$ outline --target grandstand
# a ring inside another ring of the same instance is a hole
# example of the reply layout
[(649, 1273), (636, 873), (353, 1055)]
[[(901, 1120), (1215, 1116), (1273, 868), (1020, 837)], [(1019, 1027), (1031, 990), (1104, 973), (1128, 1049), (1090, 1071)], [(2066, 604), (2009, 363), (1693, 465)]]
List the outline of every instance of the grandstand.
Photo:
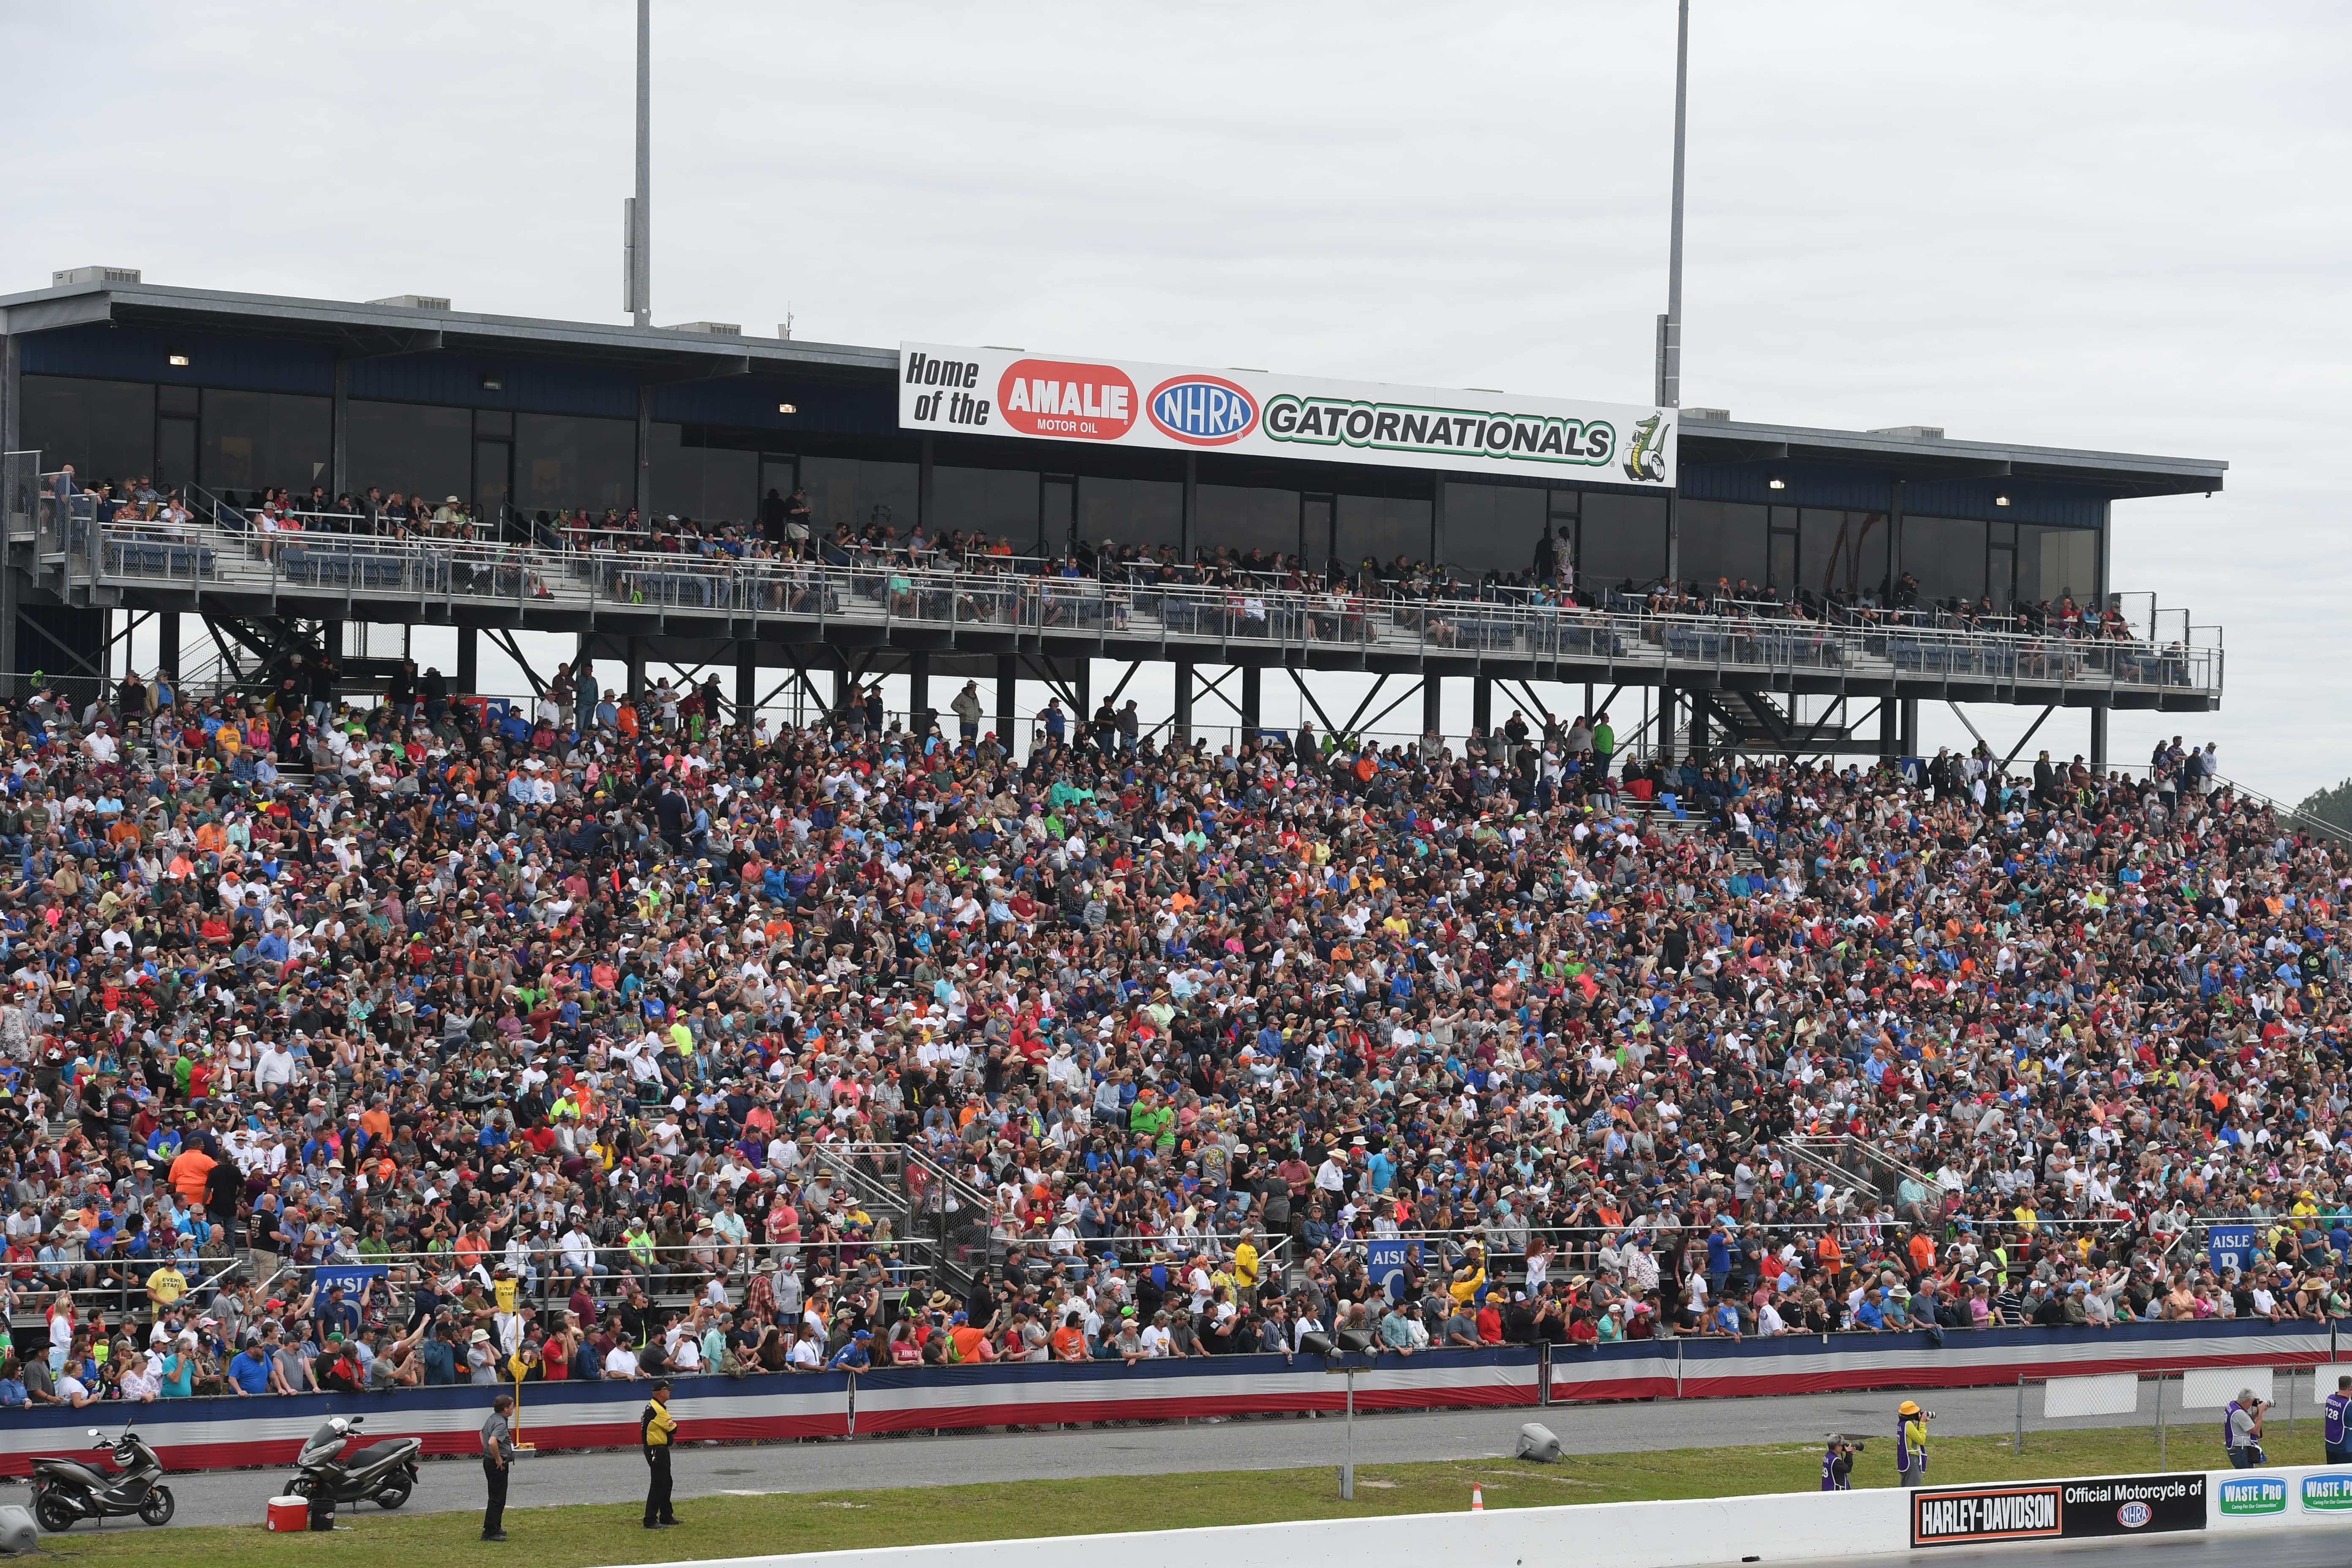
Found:
[[(1635, 752), (1915, 755), (1922, 701), (2084, 710), (2096, 768), (2111, 710), (2210, 710), (2223, 686), (2219, 632), (2109, 580), (2115, 501), (2221, 489), (2225, 464), (1951, 438), (1928, 426), (1847, 433), (1731, 419), (1723, 410), (1621, 410), (1608, 463), (1515, 462), (1486, 447), (1372, 441), (1268, 441), (1213, 431), (1155, 436), (1139, 400), (1116, 437), (1066, 438), (1007, 408), (981, 434), (898, 352), (753, 337), (720, 322), (656, 329), (479, 316), (415, 296), (356, 305), (149, 285), (122, 269), (85, 268), (5, 300), (0, 442), (12, 456), (0, 644), (16, 672), (101, 673), (131, 617), (153, 616), (161, 662), (187, 680), (264, 683), (299, 648), (342, 647), (342, 627), (367, 623), (456, 626), (459, 689), (478, 686), (479, 640), (497, 639), (540, 686), (516, 630), (576, 636), (579, 660), (621, 665), (635, 692), (651, 669), (733, 668), (736, 703), (834, 709), (863, 681), (903, 676), (907, 714), (934, 708), (933, 683), (988, 680), (1007, 734), (1024, 680), (1091, 715), (1093, 660), (1166, 668), (1169, 710), (1146, 722), (1192, 734), (1197, 700), (1222, 702), (1244, 735), (1263, 728), (1263, 671), (1285, 672), (1327, 731), (1439, 731), (1447, 682), (1468, 682), (1473, 729), (1492, 730), (1496, 685), (1547, 717), (1607, 707), (1613, 693), (1654, 692)], [(1420, 392), (1404, 405), (1508, 409), (1502, 395)], [(1351, 712), (1318, 676), (1341, 670), (1381, 678)], [(351, 660), (344, 689), (380, 689), (389, 663)], [(184, 617), (199, 616), (210, 646), (182, 669)], [(70, 464), (76, 497), (40, 501)], [(1240, 384), (1186, 372), (1167, 384)]]
[[(2107, 582), (2113, 502), (2220, 487), (2220, 463), (1740, 423), (1718, 415), (909, 345), (900, 352), (471, 316), (424, 300), (346, 305), (203, 293), (103, 274), (6, 300), (5, 609), (18, 668), (0, 785), (0, 1183), (16, 1202), (1, 1281), (40, 1423), (0, 1426), (0, 1468), (81, 1426), (70, 1388), (135, 1400), (162, 1379), (174, 1465), (275, 1453), (276, 1411), (362, 1388), (446, 1452), (472, 1441), (464, 1382), (531, 1381), (565, 1444), (633, 1443), (621, 1380), (729, 1374), (738, 1438), (1309, 1409), (1345, 1396), (1298, 1354), (1322, 1331), (1361, 1332), (1388, 1405), (1655, 1394), (1705, 1358), (1713, 1392), (2041, 1375), (2095, 1327), (2115, 1370), (2316, 1364), (2352, 1303), (2352, 1107), (2343, 1095), (2346, 848), (2218, 776), (2210, 752), (2166, 747), (2141, 771), (2105, 765), (2110, 710), (2210, 710), (2223, 682), (2214, 635)], [(2089, 761), (1915, 755), (1924, 701), (2089, 713)], [(456, 626), (454, 686), (348, 659), (339, 626)], [(930, 682), (971, 675), (1055, 691), (1066, 723), (927, 716)], [(618, 702), (530, 670), (517, 634), (556, 633), (628, 673)], [(1130, 721), (1087, 685), (1099, 660), (1172, 671), (1171, 712)], [(519, 711), (474, 701), (478, 644), (495, 637), (543, 689)], [(1263, 732), (1264, 671), (1296, 679), (1320, 734)], [(881, 671), (908, 679), (911, 722), (883, 725), (856, 696)], [(163, 668), (124, 672), (116, 626), (153, 616)], [(1380, 735), (1382, 681), (1423, 707), (1412, 744)], [(1646, 738), (1596, 717), (1637, 687), (1663, 721)], [(1192, 731), (1212, 689), (1242, 717), (1230, 747)], [(648, 668), (718, 664), (738, 681), (655, 686)], [(1315, 696), (1340, 675), (1375, 689), (1346, 716)], [(199, 679), (177, 643), (193, 616), (217, 658)], [(1441, 725), (1448, 682), (1472, 691), (1469, 733)], [(1498, 684), (1547, 721), (1492, 725)], [(1179, 1357), (1195, 1388), (1128, 1373)]]

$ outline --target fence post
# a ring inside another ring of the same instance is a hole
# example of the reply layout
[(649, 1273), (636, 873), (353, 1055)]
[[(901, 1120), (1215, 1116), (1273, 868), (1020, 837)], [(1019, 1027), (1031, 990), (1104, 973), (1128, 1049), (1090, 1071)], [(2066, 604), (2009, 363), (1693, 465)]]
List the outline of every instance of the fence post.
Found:
[(2014, 1457), (2022, 1454), (2022, 1422), (2024, 1411), (2024, 1375), (2020, 1372), (2017, 1382), (2016, 1425), (2012, 1453)]
[(2160, 1370), (2156, 1376), (2156, 1398), (2157, 1429), (2159, 1445), (2159, 1472), (2166, 1468), (2166, 1433), (2164, 1418), (2164, 1399), (2165, 1377)]

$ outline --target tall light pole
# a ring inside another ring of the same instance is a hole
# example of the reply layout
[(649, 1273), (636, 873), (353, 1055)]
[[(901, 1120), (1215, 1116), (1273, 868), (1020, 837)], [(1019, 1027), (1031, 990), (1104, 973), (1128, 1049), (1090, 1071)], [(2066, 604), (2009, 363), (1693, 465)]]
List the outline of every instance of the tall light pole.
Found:
[(1675, 107), (1669, 283), (1667, 311), (1657, 319), (1655, 403), (1663, 407), (1678, 407), (1682, 312), (1682, 292), (1687, 55), (1689, 0), (1680, 0), (1679, 8)]
[(650, 325), (650, 69), (649, 66), (650, 0), (637, 0), (636, 89), (635, 195), (625, 202), (625, 310), (630, 312), (636, 326)]

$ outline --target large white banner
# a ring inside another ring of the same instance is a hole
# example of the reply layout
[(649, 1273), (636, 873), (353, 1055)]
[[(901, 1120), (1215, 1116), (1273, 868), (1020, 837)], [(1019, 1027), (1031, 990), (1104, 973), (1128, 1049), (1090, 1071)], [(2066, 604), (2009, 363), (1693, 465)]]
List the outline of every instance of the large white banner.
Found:
[(1240, 370), (1221, 371), (1029, 353), (1020, 350), (902, 343), (899, 414), (902, 428), (1187, 450), (1205, 449), (1478, 473), (1573, 478), (1668, 487), (1675, 481), (1675, 411), (1488, 393), (1327, 381)]

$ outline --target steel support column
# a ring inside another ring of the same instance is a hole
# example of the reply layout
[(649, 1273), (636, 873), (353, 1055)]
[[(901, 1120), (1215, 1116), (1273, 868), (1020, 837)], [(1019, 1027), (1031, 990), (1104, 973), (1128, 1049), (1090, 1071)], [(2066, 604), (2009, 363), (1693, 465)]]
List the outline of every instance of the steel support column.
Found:
[(1189, 562), (1196, 557), (1198, 501), (1197, 454), (1188, 452), (1184, 458), (1179, 558)]
[(1655, 729), (1655, 751), (1661, 762), (1670, 765), (1676, 760), (1675, 721), (1678, 694), (1671, 683), (1662, 683), (1658, 689), (1658, 703)]
[(334, 363), (331, 411), (330, 491), (331, 496), (340, 497), (348, 489), (347, 452), (349, 362), (339, 357)]
[(2107, 769), (2109, 710), (2104, 707), (2093, 707), (2089, 712), (2089, 764), (2094, 773), (2103, 773)]
[(1883, 758), (1892, 759), (1901, 756), (1901, 739), (1898, 701), (1890, 696), (1881, 700), (1879, 710), (1880, 730), (1879, 751)]
[(919, 523), (927, 535), (935, 538), (940, 531), (937, 526), (938, 512), (935, 493), (934, 436), (927, 431), (920, 435), (919, 448), (917, 514)]
[(1003, 654), (996, 658), (995, 707), (998, 742), (1010, 756), (1014, 751), (1017, 723), (1018, 659), (1016, 655)]
[(1489, 733), (1493, 728), (1492, 710), (1492, 679), (1485, 676), (1475, 676), (1473, 679), (1473, 702), (1472, 727), (1474, 731), (1483, 735)]
[(457, 683), (459, 694), (467, 696), (477, 695), (478, 687), (478, 657), (479, 631), (475, 626), (461, 624), (455, 628), (457, 641)]
[(181, 655), (180, 645), (181, 618), (178, 612), (159, 612), (155, 618), (157, 629), (157, 668), (159, 671), (169, 675), (176, 685)]
[(1262, 670), (1256, 666), (1245, 666), (1241, 669), (1242, 688), (1241, 716), (1242, 739), (1244, 742), (1255, 737), (1263, 723), (1262, 696)]
[(1425, 673), (1423, 679), (1423, 704), (1422, 732), (1424, 740), (1433, 737), (1443, 738), (1443, 678), (1433, 674)]
[(758, 705), (758, 645), (755, 639), (738, 639), (735, 644), (736, 673), (733, 721), (739, 725), (750, 723), (755, 715)]
[(646, 658), (642, 640), (632, 637), (625, 641), (625, 695), (633, 706), (643, 702), (646, 691)]
[[(21, 581), (5, 532), (0, 532), (0, 700), (13, 700), (16, 694), (16, 675), (20, 663)], [(18, 450), (21, 426), (21, 333), (0, 333), (0, 454)], [(16, 496), (0, 496), (0, 531), (13, 526), (5, 510), (15, 504)], [(36, 528), (39, 501), (32, 498), (25, 521), (28, 530)], [(37, 484), (37, 473), (28, 482)]]
[(650, 459), (651, 454), (652, 386), (641, 383), (637, 389), (635, 427), (635, 508), (641, 529), (649, 524), (653, 515)]
[(1916, 699), (1900, 700), (1902, 756), (1917, 758), (1920, 754), (1919, 701)]
[(932, 656), (927, 651), (915, 649), (907, 656), (906, 671), (908, 682), (908, 729), (919, 741), (927, 734), (935, 716), (931, 711), (929, 688)]
[(1181, 747), (1187, 747), (1191, 744), (1193, 712), (1193, 663), (1187, 659), (1180, 659), (1173, 662), (1173, 701), (1171, 727), (1173, 743)]

